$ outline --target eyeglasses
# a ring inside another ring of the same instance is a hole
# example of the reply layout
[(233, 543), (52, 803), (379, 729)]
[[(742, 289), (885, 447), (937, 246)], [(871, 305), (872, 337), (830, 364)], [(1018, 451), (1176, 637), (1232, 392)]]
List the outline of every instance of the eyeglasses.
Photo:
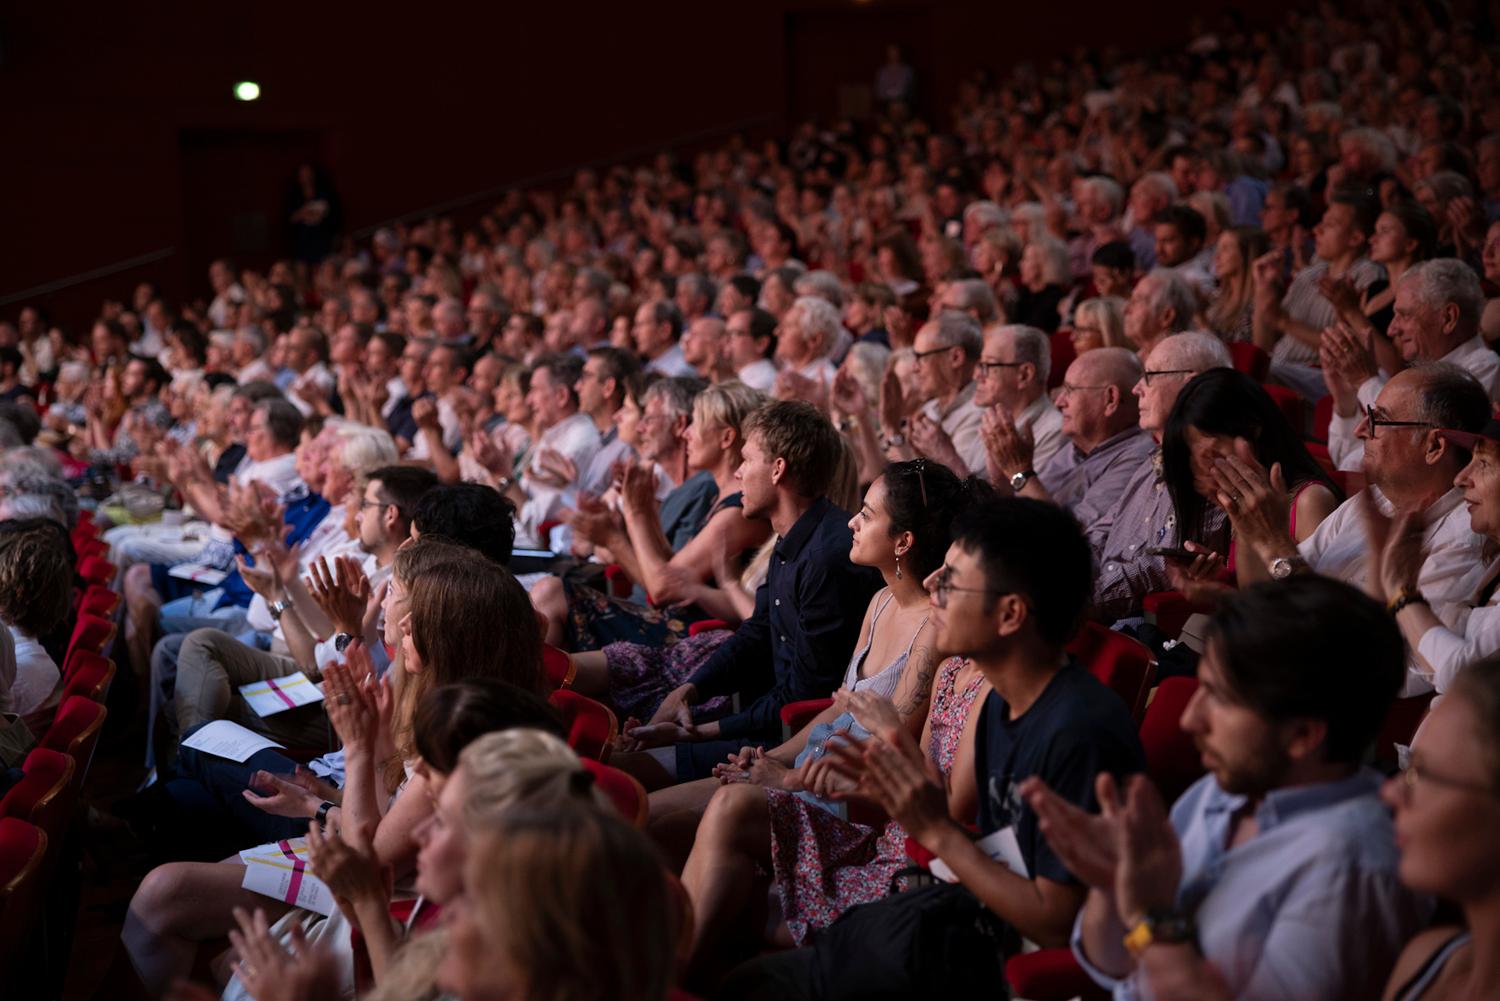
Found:
[(914, 358), (919, 361), (923, 358), (929, 356), (943, 353), (950, 350), (953, 346), (949, 345), (936, 348), (925, 351), (918, 351), (914, 349), (912, 353)]
[(391, 502), (380, 500), (374, 501), (366, 500), (362, 500), (360, 506), (360, 510), (371, 507), (383, 508), (391, 505)]
[(952, 569), (945, 565), (938, 573), (933, 582), (931, 594), (934, 606), (942, 610), (947, 607), (949, 595), (954, 592), (963, 592), (996, 595), (1007, 593), (998, 590), (985, 588), (970, 588), (958, 587), (951, 584)]
[(1193, 375), (1197, 374), (1195, 370), (1176, 369), (1178, 370), (1143, 370), (1141, 378), (1143, 385), (1150, 386), (1152, 378), (1169, 375), (1177, 375), (1184, 374)]
[(1027, 363), (1011, 361), (989, 361), (981, 360), (977, 363), (977, 367), (981, 375), (986, 375), (990, 374), (992, 370), (997, 369), (1014, 367), (1018, 368)]
[(1075, 385), (1064, 382), (1058, 387), (1058, 396), (1084, 391), (1106, 390), (1114, 387), (1106, 385), (1096, 385), (1092, 386), (1084, 385)]
[(1378, 427), (1396, 427), (1407, 428), (1426, 427), (1430, 428), (1437, 426), (1430, 422), (1394, 420), (1377, 416), (1374, 405), (1365, 405), (1365, 422), (1369, 431), (1369, 437), (1373, 440), (1376, 436)]
[(1500, 790), (1480, 783), (1454, 779), (1435, 773), (1413, 762), (1398, 772), (1401, 790), (1407, 798), (1411, 797), (1420, 783), (1442, 786), (1487, 796), (1500, 798)]

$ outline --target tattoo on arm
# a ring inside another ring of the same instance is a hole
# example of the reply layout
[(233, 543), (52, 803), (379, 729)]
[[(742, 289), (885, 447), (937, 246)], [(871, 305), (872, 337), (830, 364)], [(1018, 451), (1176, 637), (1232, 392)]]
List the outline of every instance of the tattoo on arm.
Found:
[(914, 647), (910, 655), (908, 670), (912, 671), (914, 680), (907, 697), (897, 708), (898, 715), (906, 720), (919, 712), (926, 714), (930, 701), (930, 696), (934, 675), (934, 658), (932, 648), (926, 645), (919, 645)]

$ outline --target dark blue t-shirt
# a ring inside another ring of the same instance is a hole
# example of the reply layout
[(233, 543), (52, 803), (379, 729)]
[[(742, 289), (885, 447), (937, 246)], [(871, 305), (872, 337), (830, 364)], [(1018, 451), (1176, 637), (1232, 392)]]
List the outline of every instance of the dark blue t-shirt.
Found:
[(1144, 770), (1144, 755), (1133, 720), (1122, 699), (1070, 659), (1022, 716), (1010, 720), (1008, 706), (1000, 695), (992, 691), (982, 709), (975, 747), (981, 837), (1014, 824), (1019, 848), (1032, 878), (1043, 877), (1061, 883), (1078, 882), (1050, 849), (1040, 831), (1035, 813), (1018, 794), (1017, 787), (1027, 777), (1038, 776), (1063, 799), (1094, 813), (1099, 810), (1094, 788), (1097, 775), (1106, 770), (1119, 777)]

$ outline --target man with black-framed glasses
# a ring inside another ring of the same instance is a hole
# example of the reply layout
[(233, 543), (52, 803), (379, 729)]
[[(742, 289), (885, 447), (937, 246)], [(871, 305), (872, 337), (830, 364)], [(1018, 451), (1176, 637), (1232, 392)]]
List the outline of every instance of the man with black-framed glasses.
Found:
[[(1421, 567), (1416, 586), (1442, 622), (1454, 625), (1477, 589), (1476, 575), (1484, 575), (1483, 537), (1473, 532), (1461, 492), (1452, 483), (1470, 455), (1439, 433), (1440, 427), (1472, 432), (1482, 429), (1491, 414), (1486, 392), (1469, 373), (1446, 363), (1404, 370), (1387, 382), (1357, 429), (1364, 446), (1363, 469), (1367, 487), (1344, 502), (1299, 545), (1288, 534), (1288, 498), (1267, 472), (1234, 459), (1225, 473), (1234, 477), (1237, 498), (1229, 513), (1238, 546), (1237, 573), (1241, 585), (1267, 577), (1282, 578), (1310, 570), (1364, 588), (1374, 566), (1366, 533), (1366, 505), (1374, 504), (1387, 518), (1399, 511), (1422, 512)], [(1431, 689), (1430, 672), (1413, 657), (1404, 694), (1414, 695)]]
[[(1008, 325), (991, 328), (986, 334), (977, 377), (975, 403), (985, 411), (982, 428), (985, 444), (985, 470), (996, 485), (1019, 490), (1018, 480), (1035, 477), (1036, 470), (1064, 446), (1063, 416), (1047, 394), (1051, 360), (1050, 336), (1035, 327)], [(1033, 443), (1029, 462), (1017, 466), (1005, 456), (998, 462), (990, 444), (1000, 426), (1008, 426)]]
[(919, 388), (926, 401), (921, 410), (908, 421), (902, 419), (907, 405), (896, 380), (887, 379), (880, 400), (881, 445), (887, 461), (901, 461), (923, 456), (948, 466), (960, 475), (983, 468), (983, 446), (980, 436), (981, 413), (974, 376), (976, 364), (980, 359), (983, 338), (978, 321), (964, 311), (942, 310), (916, 333), (913, 346)]

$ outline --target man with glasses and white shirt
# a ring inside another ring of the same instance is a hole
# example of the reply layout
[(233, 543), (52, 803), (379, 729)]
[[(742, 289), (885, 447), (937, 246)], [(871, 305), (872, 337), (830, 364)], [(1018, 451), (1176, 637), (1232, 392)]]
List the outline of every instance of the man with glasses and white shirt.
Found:
[[(1487, 394), (1470, 374), (1448, 363), (1403, 370), (1388, 381), (1355, 430), (1364, 446), (1362, 463), (1368, 487), (1342, 504), (1299, 546), (1287, 533), (1289, 497), (1276, 478), (1236, 460), (1230, 467), (1240, 486), (1239, 499), (1229, 513), (1239, 550), (1237, 569), (1239, 584), (1311, 571), (1366, 589), (1373, 566), (1365, 525), (1365, 505), (1375, 504), (1387, 518), (1401, 511), (1421, 511), (1423, 523), (1418, 591), (1422, 599), (1449, 628), (1458, 623), (1485, 572), (1484, 537), (1473, 532), (1462, 490), (1453, 486), (1456, 474), (1469, 462), (1469, 453), (1441, 433), (1442, 428), (1477, 433), (1491, 416)], [(1431, 689), (1430, 675), (1412, 658), (1404, 695), (1414, 695)]]
[(984, 468), (984, 448), (980, 433), (982, 407), (999, 401), (985, 398), (973, 376), (986, 342), (977, 321), (966, 312), (943, 310), (917, 332), (913, 345), (919, 389), (927, 401), (909, 422), (902, 419), (908, 405), (898, 380), (888, 374), (880, 394), (881, 445), (887, 461), (902, 461), (924, 456), (948, 466), (961, 476)]

